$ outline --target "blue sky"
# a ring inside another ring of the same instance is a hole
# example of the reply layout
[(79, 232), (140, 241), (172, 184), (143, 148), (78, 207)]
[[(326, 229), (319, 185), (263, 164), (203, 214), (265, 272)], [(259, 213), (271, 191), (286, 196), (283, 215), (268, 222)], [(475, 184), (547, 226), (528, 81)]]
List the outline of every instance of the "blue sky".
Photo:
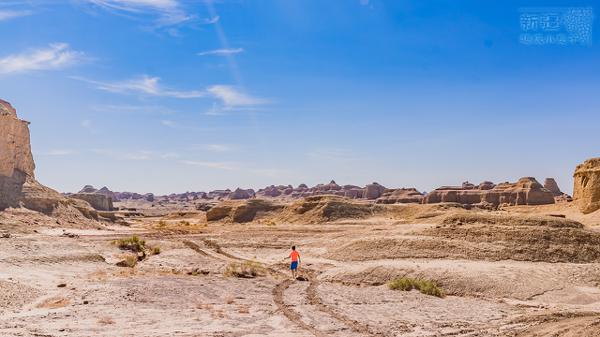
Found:
[[(31, 121), (32, 143), (38, 180), (61, 191), (77, 191), (86, 183), (122, 191), (165, 193), (241, 187), (258, 188), (273, 184), (314, 184), (334, 179), (341, 184), (364, 184), (376, 181), (390, 187), (415, 187), (426, 192), (441, 185), (459, 184), (463, 181), (514, 181), (522, 176), (555, 177), (564, 190), (571, 191), (573, 168), (584, 159), (600, 155), (600, 57), (597, 34), (593, 36), (591, 45), (528, 45), (520, 43), (519, 10), (525, 7), (594, 6), (594, 2), (552, 1), (386, 1), (376, 0), (318, 1), (314, 0), (258, 1), (106, 0), (23, 1), (13, 0), (0, 2), (0, 97), (13, 103), (22, 118)], [(598, 31), (598, 20), (593, 21), (594, 34)]]

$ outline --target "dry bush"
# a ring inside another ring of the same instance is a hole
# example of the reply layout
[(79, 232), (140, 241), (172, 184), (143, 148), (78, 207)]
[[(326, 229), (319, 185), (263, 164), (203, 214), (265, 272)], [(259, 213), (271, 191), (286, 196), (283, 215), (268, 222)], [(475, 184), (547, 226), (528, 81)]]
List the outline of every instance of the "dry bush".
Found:
[(146, 244), (145, 240), (141, 240), (137, 235), (131, 236), (133, 237), (117, 240), (116, 243), (119, 248), (123, 250), (129, 250), (136, 253), (145, 251), (145, 244)]
[(227, 266), (223, 274), (228, 277), (249, 278), (254, 278), (260, 275), (264, 274), (264, 268), (258, 262), (254, 261), (245, 261), (241, 263), (232, 262)]
[(248, 314), (250, 313), (249, 308), (249, 306), (247, 305), (239, 305), (238, 308), (238, 313), (243, 314)]
[(409, 291), (413, 289), (419, 290), (423, 294), (439, 297), (443, 297), (443, 291), (434, 281), (421, 279), (415, 279), (403, 277), (398, 279), (393, 280), (388, 283), (388, 287), (392, 290), (396, 290)]

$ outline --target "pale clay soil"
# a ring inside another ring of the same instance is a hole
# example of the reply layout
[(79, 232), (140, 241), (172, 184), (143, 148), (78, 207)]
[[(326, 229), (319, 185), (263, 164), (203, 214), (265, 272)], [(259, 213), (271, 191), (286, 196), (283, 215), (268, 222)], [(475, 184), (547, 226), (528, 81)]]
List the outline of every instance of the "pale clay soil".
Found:
[[(43, 217), (28, 225), (28, 230), (17, 230), (15, 224), (27, 220), (26, 215), (17, 212), (5, 216), (13, 225), (1, 227), (12, 234), (0, 240), (0, 336), (320, 336), (600, 336), (600, 263), (537, 262), (507, 259), (500, 260), (412, 257), (355, 259), (349, 261), (336, 257), (346, 244), (361, 240), (403, 239), (421, 240), (420, 231), (431, 230), (435, 224), (415, 223), (404, 224), (377, 219), (313, 225), (291, 224), (209, 224), (192, 233), (156, 230), (144, 219), (133, 221), (131, 226), (110, 226), (100, 229), (64, 228)], [(147, 258), (132, 269), (115, 265), (126, 254), (111, 242), (136, 233), (152, 246), (160, 246), (161, 253)], [(403, 276), (436, 280), (447, 294), (443, 299), (415, 292), (392, 291), (386, 285), (391, 279)], [(253, 278), (226, 277), (223, 272), (230, 263), (251, 260), (262, 264), (260, 276)], [(290, 280), (285, 259), (292, 244), (298, 245), (303, 261), (301, 272), (305, 281)], [(517, 208), (514, 213), (533, 213), (553, 210)], [(585, 223), (592, 230), (596, 223)], [(65, 231), (76, 236), (63, 236)]]

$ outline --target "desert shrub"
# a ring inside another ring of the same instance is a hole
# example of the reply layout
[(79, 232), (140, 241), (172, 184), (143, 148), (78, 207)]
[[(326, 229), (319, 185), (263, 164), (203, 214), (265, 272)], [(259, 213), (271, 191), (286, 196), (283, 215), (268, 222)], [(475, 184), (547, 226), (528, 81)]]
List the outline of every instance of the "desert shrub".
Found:
[(228, 277), (249, 278), (253, 278), (258, 276), (262, 274), (263, 268), (258, 262), (254, 261), (245, 261), (241, 263), (232, 262), (225, 268), (224, 275)]
[(439, 297), (443, 297), (443, 291), (434, 281), (421, 279), (415, 279), (403, 277), (390, 281), (388, 284), (389, 289), (394, 290), (410, 291), (410, 290), (414, 289), (418, 290), (422, 293), (428, 295)]
[(152, 253), (153, 255), (157, 255), (161, 253), (161, 251), (160, 247), (156, 246), (152, 248)]
[(129, 238), (117, 240), (117, 245), (120, 249), (125, 250), (129, 250), (136, 253), (140, 252), (144, 252), (145, 248), (145, 241), (140, 239), (138, 236), (135, 235)]

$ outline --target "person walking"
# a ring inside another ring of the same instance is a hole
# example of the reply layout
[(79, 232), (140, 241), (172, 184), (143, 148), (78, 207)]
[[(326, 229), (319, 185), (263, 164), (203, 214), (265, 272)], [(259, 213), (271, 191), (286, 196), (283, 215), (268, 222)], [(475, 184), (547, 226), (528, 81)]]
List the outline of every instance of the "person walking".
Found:
[(296, 249), (296, 245), (291, 247), (292, 250), (289, 256), (291, 260), (291, 262), (290, 267), (293, 279), (297, 279), (297, 272), (300, 262), (301, 262), (300, 255)]

